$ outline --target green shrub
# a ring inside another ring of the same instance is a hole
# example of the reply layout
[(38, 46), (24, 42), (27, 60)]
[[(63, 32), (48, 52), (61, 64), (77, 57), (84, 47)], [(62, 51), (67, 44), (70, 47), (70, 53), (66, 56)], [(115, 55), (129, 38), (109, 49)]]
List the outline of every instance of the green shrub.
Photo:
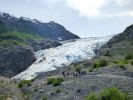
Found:
[(133, 65), (133, 59), (131, 62), (131, 65)]
[(75, 71), (77, 72), (81, 71), (81, 67), (78, 65), (79, 66), (75, 66)]
[(128, 64), (128, 60), (124, 59), (125, 60), (120, 60), (114, 61), (112, 62), (120, 66), (121, 65), (123, 65)]
[(125, 68), (125, 66), (121, 64), (121, 65), (118, 66), (121, 68)]
[(107, 61), (103, 59), (95, 61), (93, 63), (93, 68), (97, 68), (106, 66), (107, 65)]
[(94, 60), (93, 65), (94, 70), (96, 68), (98, 68), (98, 62), (97, 64)]
[(101, 60), (99, 60), (99, 67), (103, 67), (107, 65), (107, 61), (103, 59)]
[(57, 86), (61, 84), (62, 81), (63, 83), (64, 79), (62, 78), (50, 78), (47, 80), (47, 84), (53, 84), (53, 86)]
[(133, 59), (133, 54), (131, 53), (130, 53), (126, 55), (125, 58), (126, 60)]
[(90, 67), (89, 72), (93, 72), (93, 70), (95, 69), (91, 68)]
[(92, 93), (90, 94), (84, 98), (86, 99), (84, 100), (98, 100), (98, 95), (96, 93)]
[(133, 41), (129, 41), (129, 44), (132, 45), (133, 45)]
[(112, 56), (108, 50), (104, 55), (110, 57)]
[(55, 78), (48, 78), (47, 83), (48, 84), (53, 84), (55, 80)]
[(123, 93), (115, 87), (109, 87), (111, 88), (107, 88), (102, 91), (100, 95), (100, 100), (126, 100), (126, 97), (124, 93)]
[(47, 100), (45, 96), (41, 99), (43, 100)]
[(30, 86), (31, 84), (31, 80), (21, 80), (17, 85), (18, 88), (21, 88), (25, 86)]
[(115, 87), (109, 87), (111, 88), (107, 88), (102, 91), (98, 94), (94, 93), (92, 93), (85, 97), (85, 100), (128, 100), (126, 95), (125, 94)]
[(62, 90), (58, 89), (54, 92), (56, 93), (60, 93), (61, 91)]
[(58, 78), (54, 80), (53, 86), (57, 86), (61, 84), (62, 81), (63, 83), (64, 79), (62, 78)]

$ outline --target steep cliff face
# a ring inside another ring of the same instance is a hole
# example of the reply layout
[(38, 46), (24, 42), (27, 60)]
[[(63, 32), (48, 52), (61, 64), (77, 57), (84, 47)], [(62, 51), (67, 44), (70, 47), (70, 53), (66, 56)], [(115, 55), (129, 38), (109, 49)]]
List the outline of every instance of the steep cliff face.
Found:
[(4, 49), (0, 50), (0, 55), (1, 53), (0, 58), (0, 75), (8, 77), (12, 77), (17, 74), (23, 71), (35, 61), (35, 58), (33, 52), (32, 53), (31, 49), (20, 47), (16, 47), (18, 48), (10, 49)]

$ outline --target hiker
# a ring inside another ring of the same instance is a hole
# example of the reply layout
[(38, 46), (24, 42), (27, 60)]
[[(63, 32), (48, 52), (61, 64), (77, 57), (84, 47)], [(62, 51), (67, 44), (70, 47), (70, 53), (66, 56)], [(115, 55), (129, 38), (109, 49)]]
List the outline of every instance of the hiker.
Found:
[(73, 72), (73, 76), (76, 77), (77, 76), (76, 72)]
[(75, 76), (78, 77), (78, 72), (77, 73), (76, 71)]
[(69, 76), (69, 72), (68, 71), (66, 75)]
[(81, 91), (80, 87), (78, 90), (77, 88), (77, 93), (80, 93)]
[(82, 71), (81, 74), (82, 75), (86, 75), (86, 71)]
[(62, 73), (63, 78), (64, 77), (66, 77), (65, 72), (64, 70)]

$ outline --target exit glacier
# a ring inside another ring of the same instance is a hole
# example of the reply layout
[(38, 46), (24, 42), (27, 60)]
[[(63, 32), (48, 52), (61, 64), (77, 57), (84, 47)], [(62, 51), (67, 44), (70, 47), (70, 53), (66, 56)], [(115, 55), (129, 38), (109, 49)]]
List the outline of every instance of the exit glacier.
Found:
[(90, 59), (95, 56), (95, 51), (101, 46), (107, 42), (112, 36), (107, 36), (109, 37), (102, 37), (90, 38), (78, 39), (73, 42), (69, 42), (62, 45), (58, 47), (54, 48), (47, 49), (38, 51), (39, 52), (35, 52), (36, 59), (37, 59), (28, 69), (24, 71), (12, 78), (13, 79), (18, 79), (23, 80), (21, 79), (29, 80), (35, 78), (38, 74), (38, 73), (50, 71), (56, 70), (57, 67), (62, 67), (70, 65), (73, 62), (84, 61), (82, 60)]

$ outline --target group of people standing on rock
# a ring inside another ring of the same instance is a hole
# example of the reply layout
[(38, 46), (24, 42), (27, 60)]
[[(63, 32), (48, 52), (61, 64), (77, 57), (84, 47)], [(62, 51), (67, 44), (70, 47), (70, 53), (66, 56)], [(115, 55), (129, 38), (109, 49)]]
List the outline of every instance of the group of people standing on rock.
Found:
[[(77, 77), (79, 77), (87, 74), (86, 71), (76, 71), (72, 73), (72, 76), (76, 78)], [(62, 75), (64, 78), (66, 77), (69, 77), (70, 75), (70, 73), (66, 71), (64, 71), (63, 70)]]
[(63, 71), (62, 74), (63, 77), (67, 77), (71, 74), (68, 72), (67, 72)]

